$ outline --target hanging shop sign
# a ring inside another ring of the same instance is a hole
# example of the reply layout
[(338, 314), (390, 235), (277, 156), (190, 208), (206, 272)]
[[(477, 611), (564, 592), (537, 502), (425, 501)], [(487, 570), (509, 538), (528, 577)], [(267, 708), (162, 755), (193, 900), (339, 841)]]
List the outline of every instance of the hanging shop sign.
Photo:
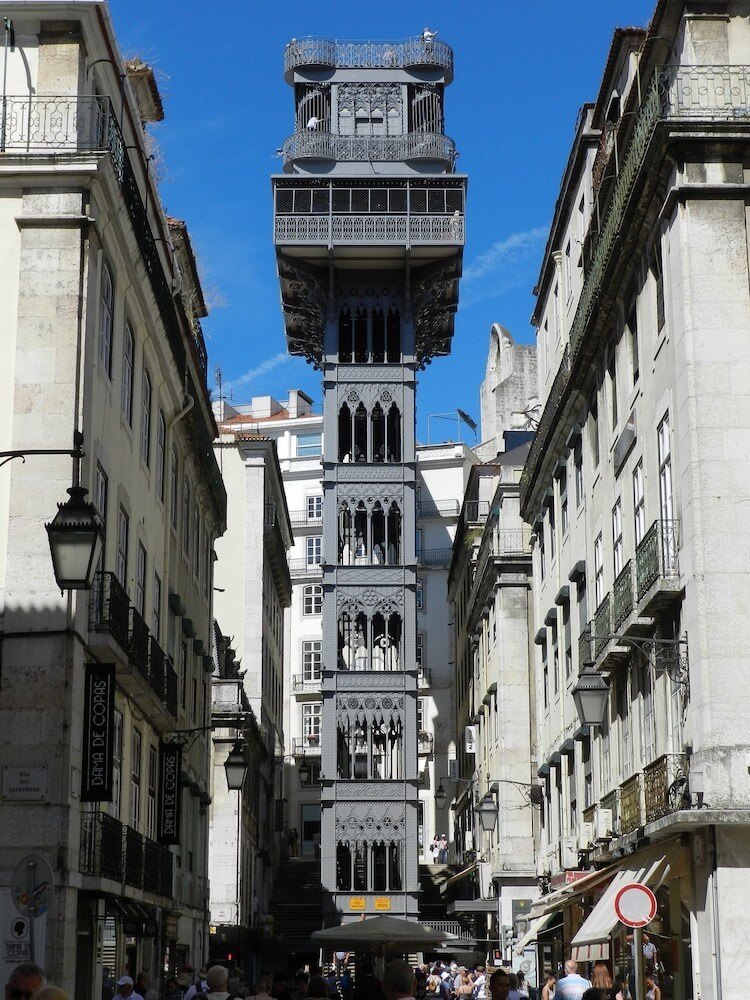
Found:
[(178, 845), (180, 841), (181, 766), (182, 748), (178, 743), (162, 743), (160, 752), (161, 758), (161, 773), (159, 811), (159, 842), (164, 845)]
[(114, 716), (115, 664), (87, 663), (85, 671), (84, 715), (82, 761), (81, 802), (111, 802), (113, 794)]

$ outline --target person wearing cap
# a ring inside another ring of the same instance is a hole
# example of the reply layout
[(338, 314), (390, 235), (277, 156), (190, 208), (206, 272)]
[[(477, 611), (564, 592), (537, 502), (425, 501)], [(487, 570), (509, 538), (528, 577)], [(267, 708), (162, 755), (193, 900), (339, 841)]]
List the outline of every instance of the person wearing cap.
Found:
[(142, 996), (134, 992), (134, 981), (129, 975), (123, 975), (117, 981), (117, 991), (114, 996), (113, 1000), (143, 1000)]

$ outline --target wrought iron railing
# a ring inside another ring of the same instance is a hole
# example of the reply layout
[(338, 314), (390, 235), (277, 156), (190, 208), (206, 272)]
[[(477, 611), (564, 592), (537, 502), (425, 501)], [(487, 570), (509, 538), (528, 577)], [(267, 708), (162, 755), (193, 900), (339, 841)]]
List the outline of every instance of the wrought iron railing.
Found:
[(642, 780), (640, 772), (636, 774), (620, 785), (620, 833), (625, 834), (633, 832), (643, 825), (643, 813), (641, 799)]
[(436, 244), (463, 245), (465, 241), (465, 219), (458, 211), (453, 215), (418, 215), (409, 217), (401, 215), (382, 214), (354, 215), (277, 215), (275, 219), (275, 243), (280, 244), (323, 244), (327, 245), (355, 243), (396, 244)]
[(147, 626), (143, 618), (135, 608), (130, 607), (130, 622), (128, 646), (128, 653), (131, 664), (135, 666), (148, 681), (149, 678), (149, 648), (150, 634)]
[(175, 719), (178, 713), (178, 676), (171, 659), (167, 658), (165, 662), (165, 700), (166, 708)]
[(431, 927), (449, 934), (457, 938), (468, 939), (472, 939), (472, 936), (467, 929), (463, 927), (459, 921), (442, 919), (434, 920), (430, 919), (429, 923)]
[(612, 822), (611, 829), (614, 831), (618, 830), (619, 818), (619, 804), (620, 792), (619, 788), (615, 788), (601, 799), (601, 807), (606, 810), (611, 810), (612, 818)]
[(122, 881), (123, 875), (124, 855), (123, 826), (121, 822), (105, 813), (95, 812), (83, 812), (81, 816), (81, 837), (79, 859), (79, 870), (84, 874), (110, 878), (116, 881)]
[(113, 572), (96, 572), (91, 594), (90, 605), (90, 626), (94, 631), (110, 633), (125, 652), (128, 648), (130, 603), (126, 592)]
[(452, 557), (452, 548), (420, 549), (417, 553), (417, 558), (419, 565), (426, 567), (446, 567), (450, 565)]
[(159, 893), (161, 889), (161, 853), (162, 849), (161, 845), (149, 838), (144, 838), (143, 873), (143, 888), (148, 891)]
[(418, 734), (418, 755), (429, 755), (433, 753), (434, 739), (433, 734), (421, 730)]
[(613, 625), (615, 632), (632, 612), (634, 605), (633, 568), (633, 561), (629, 559), (615, 580), (613, 587)]
[(439, 133), (417, 132), (399, 135), (369, 136), (348, 136), (319, 131), (301, 131), (288, 138), (283, 145), (283, 160), (285, 164), (303, 158), (316, 158), (343, 162), (366, 161), (380, 161), (399, 162), (415, 159), (440, 160), (452, 166), (456, 157), (455, 143), (449, 137)]
[(309, 563), (305, 558), (289, 559), (288, 561), (290, 574), (294, 577), (315, 576), (320, 576), (322, 572), (322, 567), (320, 563)]
[(299, 738), (293, 738), (292, 745), (293, 753), (299, 755), (313, 754), (318, 755), (321, 749), (321, 740), (319, 735), (310, 735)]
[(680, 809), (689, 807), (689, 799), (685, 756), (681, 754), (664, 754), (644, 768), (645, 818), (646, 823), (653, 822)]
[(174, 857), (171, 851), (166, 847), (161, 846), (161, 869), (160, 890), (162, 895), (170, 897), (173, 895), (173, 881)]
[(0, 153), (73, 153), (107, 151), (113, 120), (110, 116), (110, 103), (107, 97), (10, 95), (3, 98), (0, 107)]
[(593, 621), (593, 650), (595, 658), (599, 656), (609, 642), (609, 638), (603, 638), (612, 634), (612, 609), (611, 594), (607, 593), (596, 610)]
[(458, 516), (460, 509), (459, 501), (455, 500), (424, 500), (417, 503), (416, 513), (418, 518), (426, 519), (430, 518), (453, 517)]
[(165, 679), (166, 655), (152, 634), (149, 641), (149, 678), (151, 686), (159, 698), (163, 701), (165, 697)]
[(678, 547), (679, 543), (679, 520), (657, 520), (650, 527), (636, 549), (636, 564), (637, 594), (639, 601), (659, 578), (674, 579), (679, 577)]
[(127, 826), (125, 830), (125, 864), (124, 881), (129, 885), (140, 888), (143, 882), (143, 836), (131, 827)]
[(594, 803), (582, 810), (582, 819), (584, 823), (595, 824), (597, 807), (597, 803)]
[[(669, 66), (656, 69), (650, 83), (644, 90), (641, 104), (637, 111), (635, 123), (621, 155), (618, 150), (618, 169), (607, 204), (601, 212), (601, 227), (590, 235), (591, 252), (585, 279), (569, 335), (572, 358), (576, 358), (591, 320), (596, 314), (603, 281), (622, 227), (622, 220), (659, 121), (704, 121), (708, 125), (750, 123), (750, 68), (746, 66), (713, 65), (709, 66)], [(559, 405), (567, 393), (571, 366), (569, 357), (564, 357), (545, 405), (521, 480), (520, 500), (523, 509), (527, 501), (530, 485), (548, 448), (550, 434), (559, 422)], [(591, 226), (598, 225), (598, 213), (594, 213)]]
[(588, 624), (578, 638), (578, 666), (580, 671), (584, 663), (593, 661), (593, 652), (591, 634), (591, 628)]
[(453, 51), (449, 45), (434, 38), (430, 40), (419, 35), (402, 41), (352, 41), (317, 38), (294, 39), (286, 46), (284, 56), (284, 70), (287, 75), (297, 68), (305, 66), (323, 66), (335, 68), (402, 68), (426, 66), (436, 66), (442, 68), (448, 78), (453, 79)]
[(289, 514), (291, 524), (293, 528), (312, 526), (319, 527), (322, 525), (322, 512), (317, 515), (310, 514), (308, 511), (294, 511)]
[(479, 523), (483, 523), (488, 518), (490, 506), (489, 501), (485, 500), (479, 501), (465, 501), (463, 507), (463, 521), (470, 524)]
[(292, 678), (292, 687), (295, 692), (309, 691), (313, 692), (321, 690), (322, 680), (319, 673), (317, 676), (309, 677), (302, 675), (294, 675)]

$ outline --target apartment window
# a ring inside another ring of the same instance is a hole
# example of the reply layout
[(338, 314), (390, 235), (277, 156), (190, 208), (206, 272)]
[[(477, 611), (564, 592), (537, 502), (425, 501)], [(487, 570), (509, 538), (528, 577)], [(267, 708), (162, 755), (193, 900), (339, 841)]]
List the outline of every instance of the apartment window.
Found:
[(657, 435), (659, 471), (660, 503), (660, 513), (662, 520), (667, 521), (673, 520), (673, 505), (671, 459), (670, 422), (668, 412), (659, 425)]
[(133, 405), (134, 364), (135, 340), (131, 325), (127, 322), (124, 329), (123, 348), (123, 362), (121, 396), (121, 406), (122, 414), (128, 425), (132, 427)]
[(180, 642), (180, 668), (181, 690), (181, 706), (185, 711), (187, 703), (187, 686), (188, 664), (188, 651), (187, 642)]
[(583, 451), (580, 441), (574, 452), (575, 497), (576, 501), (576, 508), (579, 508), (583, 500), (584, 492), (583, 465)]
[(318, 585), (310, 585), (303, 588), (303, 615), (320, 615), (322, 612), (322, 586)]
[(416, 584), (416, 611), (423, 611), (425, 606), (424, 599), (424, 583), (423, 578), (417, 577)]
[(563, 605), (563, 632), (564, 644), (565, 674), (566, 680), (570, 678), (572, 674), (572, 636), (570, 606), (570, 601), (565, 601)]
[(557, 622), (554, 622), (551, 627), (552, 649), (552, 663), (553, 685), (554, 693), (557, 694), (559, 690), (559, 650), (558, 629)]
[(556, 342), (559, 340), (561, 332), (561, 320), (559, 302), (559, 288), (557, 284), (555, 284), (553, 292), (552, 318), (553, 324), (553, 329), (555, 336)]
[(585, 213), (586, 209), (585, 202), (585, 196), (582, 196), (579, 202), (577, 215), (578, 229), (578, 239), (580, 243), (583, 243), (586, 234), (585, 223)]
[(425, 699), (419, 698), (417, 701), (417, 732), (424, 732), (426, 727), (426, 718)]
[(556, 551), (556, 521), (555, 516), (554, 497), (550, 502), (548, 510), (549, 514), (548, 518), (549, 524), (549, 546), (550, 562), (554, 562)]
[(309, 536), (306, 540), (306, 562), (308, 567), (320, 565), (322, 560), (322, 536)]
[(155, 840), (157, 835), (157, 776), (158, 772), (157, 763), (157, 748), (149, 744), (148, 752), (147, 793), (147, 834), (151, 839)]
[(633, 493), (634, 515), (634, 533), (636, 547), (645, 535), (645, 501), (644, 492), (643, 461), (640, 459), (633, 472)]
[(629, 687), (627, 673), (618, 676), (616, 691), (617, 703), (617, 712), (620, 722), (621, 779), (624, 780), (629, 777), (633, 769), (632, 756), (631, 726), (630, 713)]
[(647, 660), (642, 660), (643, 666), (641, 677), (641, 686), (643, 701), (643, 713), (644, 723), (643, 727), (644, 751), (644, 759), (647, 764), (654, 760), (656, 756), (656, 741), (654, 707), (653, 686), (650, 666)]
[[(586, 579), (585, 576), (579, 578), (576, 589), (577, 602), (578, 606), (578, 619), (579, 635), (584, 633), (588, 626), (587, 597)], [(579, 669), (583, 664), (579, 663)]]
[(100, 309), (99, 359), (106, 374), (111, 379), (111, 373), (114, 309), (114, 284), (111, 269), (105, 260), (102, 267), (102, 279)]
[(654, 245), (651, 257), (651, 272), (654, 278), (656, 306), (657, 333), (663, 329), (665, 321), (665, 305), (663, 271), (663, 262), (661, 245), (658, 240)]
[(193, 560), (193, 567), (196, 578), (200, 580), (201, 552), (201, 521), (200, 508), (196, 502), (194, 512), (194, 537)]
[(420, 558), (423, 546), (423, 536), (422, 529), (417, 528), (415, 534), (415, 549), (418, 560)]
[(159, 410), (157, 426), (156, 485), (157, 495), (163, 504), (165, 497), (166, 448), (166, 421), (163, 411)]
[(97, 462), (95, 475), (94, 502), (97, 511), (102, 521), (106, 521), (107, 508), (108, 478), (101, 465)]
[(151, 424), (152, 390), (152, 383), (148, 373), (144, 368), (142, 383), (141, 416), (141, 456), (146, 466), (150, 466), (150, 446)]
[(323, 507), (323, 499), (322, 495), (307, 496), (307, 520), (314, 522), (322, 519)]
[(568, 502), (567, 477), (567, 469), (563, 469), (559, 476), (560, 507), (561, 515), (561, 528), (563, 535), (567, 533), (569, 525)]
[(161, 614), (162, 584), (161, 579), (155, 571), (153, 581), (152, 610), (152, 632), (157, 642), (161, 642)]
[(130, 795), (130, 826), (137, 830), (140, 822), (141, 763), (142, 743), (142, 735), (140, 731), (134, 728), (132, 732), (131, 751), (131, 772)]
[(136, 609), (143, 618), (145, 614), (145, 592), (146, 570), (146, 549), (139, 540), (137, 548), (136, 581), (135, 592), (135, 603)]
[(113, 788), (112, 801), (115, 816), (119, 818), (121, 801), (122, 764), (123, 742), (123, 715), (119, 710), (115, 709), (113, 723), (113, 777), (112, 784)]
[(543, 689), (543, 702), (545, 709), (548, 708), (549, 702), (549, 674), (548, 653), (546, 640), (541, 643), (542, 667)]
[(622, 523), (622, 510), (621, 501), (619, 498), (612, 509), (613, 556), (614, 577), (617, 578), (622, 570), (623, 566), (623, 546)]
[(577, 787), (575, 767), (575, 759), (573, 755), (568, 755), (568, 791), (569, 813), (568, 817), (569, 823), (568, 828), (568, 832), (575, 831), (577, 826)]
[(127, 588), (128, 568), (129, 516), (121, 504), (119, 508), (118, 519), (117, 552), (116, 559), (116, 576), (123, 588)]
[(542, 581), (545, 577), (546, 571), (545, 548), (545, 536), (544, 525), (542, 521), (537, 532), (538, 546), (539, 571)]
[(170, 518), (172, 526), (176, 529), (178, 524), (178, 505), (179, 499), (178, 494), (179, 472), (179, 465), (178, 454), (176, 448), (172, 446), (170, 460)]
[(611, 428), (614, 432), (617, 426), (619, 417), (617, 375), (617, 365), (616, 348), (614, 343), (611, 348), (611, 355), (609, 369), (610, 410), (611, 422)]
[(634, 388), (639, 379), (639, 353), (638, 330), (636, 305), (634, 301), (629, 315), (627, 324), (629, 333), (629, 344), (631, 375), (631, 381)]
[(185, 553), (189, 554), (190, 548), (191, 524), (191, 488), (187, 476), (185, 476), (183, 482), (183, 549)]
[(585, 736), (581, 741), (584, 788), (584, 793), (583, 808), (585, 809), (593, 804), (593, 782), (591, 752), (591, 741), (590, 736)]
[(302, 457), (317, 456), (322, 454), (322, 436), (319, 432), (309, 434), (301, 434), (297, 436), (297, 456)]
[(564, 255), (565, 278), (566, 300), (569, 303), (572, 296), (572, 272), (571, 249), (571, 243), (569, 239), (565, 248)]
[(599, 608), (604, 597), (604, 564), (603, 543), (602, 534), (598, 534), (594, 544), (595, 583), (595, 596), (596, 608)]
[(211, 581), (212, 555), (212, 540), (210, 531), (207, 524), (204, 533), (204, 545), (205, 549), (203, 573), (204, 577), (204, 594), (207, 599), (210, 595)]
[(419, 671), (421, 671), (423, 667), (424, 653), (424, 637), (422, 633), (417, 633), (416, 638), (416, 665)]
[(194, 676), (191, 680), (191, 718), (194, 725), (196, 723), (198, 716), (197, 714), (198, 710), (198, 684), (197, 680)]
[(542, 359), (542, 367), (545, 374), (547, 373), (549, 365), (549, 337), (548, 320), (545, 318), (542, 329), (542, 334), (540, 342)]
[(597, 394), (595, 393), (592, 398), (590, 405), (589, 435), (592, 458), (592, 466), (594, 469), (598, 468), (600, 459), (598, 419), (598, 403)]
[(308, 681), (315, 681), (320, 680), (321, 676), (322, 660), (322, 644), (321, 640), (307, 640), (302, 643), (303, 680)]
[(611, 757), (611, 735), (610, 712), (609, 699), (608, 701), (600, 731), (601, 735), (601, 785), (600, 794), (605, 794), (610, 789), (612, 780)]
[(305, 747), (318, 747), (320, 744), (320, 736), (322, 709), (322, 703), (310, 703), (302, 705), (303, 711), (303, 738)]

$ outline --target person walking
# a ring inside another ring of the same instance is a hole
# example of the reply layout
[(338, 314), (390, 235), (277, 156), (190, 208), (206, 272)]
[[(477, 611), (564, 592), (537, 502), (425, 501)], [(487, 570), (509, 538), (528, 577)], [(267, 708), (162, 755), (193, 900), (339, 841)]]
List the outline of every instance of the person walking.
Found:
[(546, 970), (544, 977), (544, 984), (542, 988), (541, 995), (542, 1000), (554, 1000), (556, 984), (556, 978), (554, 974), (551, 970)]
[(657, 984), (656, 980), (653, 974), (646, 975), (646, 991), (645, 996), (646, 1000), (661, 1000), (662, 992), (660, 988)]
[(555, 1000), (582, 1000), (583, 995), (587, 990), (591, 988), (591, 982), (578, 974), (578, 967), (575, 960), (571, 959), (566, 962), (564, 968), (566, 974), (557, 981), (555, 992)]
[(230, 996), (228, 988), (228, 971), (224, 966), (214, 965), (208, 969), (206, 977), (207, 985), (207, 991), (205, 995), (212, 1000), (227, 1000)]
[(143, 1000), (142, 996), (134, 990), (134, 982), (131, 976), (123, 975), (117, 981), (117, 991), (113, 1000)]
[(595, 962), (591, 979), (592, 987), (603, 990), (607, 1000), (617, 1000), (619, 989), (615, 986), (607, 965), (603, 962)]
[(444, 832), (441, 836), (439, 844), (439, 864), (448, 864), (448, 844), (446, 835)]
[(31, 1000), (32, 995), (42, 988), (46, 983), (46, 978), (43, 969), (35, 964), (28, 962), (16, 965), (9, 977), (5, 986), (5, 1000)]

